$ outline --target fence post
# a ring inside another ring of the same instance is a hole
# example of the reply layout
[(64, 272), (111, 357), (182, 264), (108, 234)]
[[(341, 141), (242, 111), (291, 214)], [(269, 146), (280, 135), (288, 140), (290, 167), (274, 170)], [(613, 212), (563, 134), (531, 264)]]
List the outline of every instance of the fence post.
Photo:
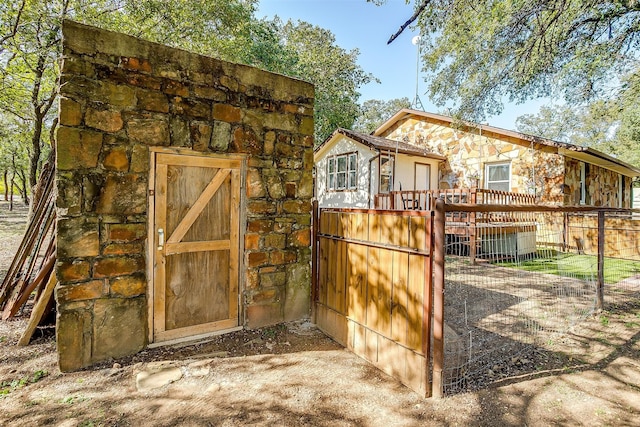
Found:
[(604, 261), (605, 239), (604, 227), (605, 221), (605, 212), (601, 210), (602, 211), (598, 211), (598, 240), (597, 277), (596, 300), (596, 309), (600, 310), (604, 309)]
[(470, 229), (469, 252), (470, 260), (472, 265), (476, 265), (477, 237), (477, 229), (476, 218), (477, 212), (472, 212), (468, 215), (470, 215)]
[(434, 271), (433, 278), (434, 282), (433, 286), (434, 290), (433, 313), (434, 320), (433, 329), (433, 373), (432, 396), (438, 398), (443, 396), (444, 342), (444, 298), (445, 256), (445, 204), (442, 199), (438, 199), (435, 203), (435, 217), (433, 233), (434, 251)]
[(569, 244), (569, 219), (568, 214), (566, 211), (563, 215), (563, 241), (562, 250), (563, 252), (567, 252)]
[(311, 319), (312, 323), (316, 324), (316, 312), (317, 292), (319, 261), (318, 245), (319, 211), (318, 201), (314, 200), (312, 204), (312, 236), (311, 241), (312, 247), (311, 276), (311, 288), (310, 292), (311, 304)]
[(424, 258), (425, 270), (423, 290), (422, 345), (422, 351), (425, 357), (426, 362), (425, 369), (426, 374), (424, 387), (425, 393), (425, 397), (432, 397), (431, 383), (432, 379), (430, 362), (431, 348), (433, 302), (433, 290), (434, 246), (433, 242), (434, 224), (434, 212), (432, 209), (429, 217), (425, 217), (425, 233), (428, 255)]

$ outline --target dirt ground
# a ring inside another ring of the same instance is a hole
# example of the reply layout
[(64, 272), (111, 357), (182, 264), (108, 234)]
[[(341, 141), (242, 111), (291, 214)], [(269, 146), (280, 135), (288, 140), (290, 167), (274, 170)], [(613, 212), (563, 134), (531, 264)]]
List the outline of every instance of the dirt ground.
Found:
[[(62, 374), (57, 367), (53, 329), (39, 329), (31, 345), (22, 348), (15, 345), (26, 324), (26, 316), (0, 322), (0, 425), (113, 426), (245, 426), (426, 426), (635, 426), (640, 425), (640, 304), (629, 304), (587, 319), (569, 333), (549, 344), (532, 372), (490, 379), (487, 389), (458, 394), (442, 399), (423, 399), (396, 381), (342, 348), (307, 322), (299, 322), (253, 331), (241, 331), (200, 342), (149, 349), (125, 359), (111, 361), (81, 372)], [(14, 215), (7, 215), (5, 202), (0, 202), (0, 278), (4, 273), (19, 242), (19, 230), (25, 225)], [(181, 378), (159, 388), (138, 388), (140, 374), (158, 365), (176, 368)]]

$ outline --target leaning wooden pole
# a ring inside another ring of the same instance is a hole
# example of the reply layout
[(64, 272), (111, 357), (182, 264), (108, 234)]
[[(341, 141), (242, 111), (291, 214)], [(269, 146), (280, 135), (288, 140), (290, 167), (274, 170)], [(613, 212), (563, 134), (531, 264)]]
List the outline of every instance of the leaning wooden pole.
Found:
[(438, 398), (443, 397), (444, 342), (444, 294), (445, 262), (445, 204), (442, 199), (438, 199), (435, 204), (435, 218), (433, 230), (434, 256), (433, 254), (434, 262), (433, 287), (434, 291), (433, 300), (433, 371), (432, 396)]
[(40, 199), (30, 220), (20, 245), (0, 286), (0, 309), (2, 309), (6, 300), (8, 299), (15, 286), (15, 281), (18, 275), (23, 269), (32, 250), (37, 241), (38, 236), (37, 232), (42, 223), (47, 217), (47, 207), (54, 202), (51, 197), (53, 186), (53, 173), (43, 174), (40, 179), (45, 181), (44, 196)]
[(598, 245), (597, 268), (597, 277), (596, 300), (596, 310), (604, 310), (604, 261), (605, 239), (604, 225), (605, 225), (605, 211), (598, 211)]
[(40, 323), (43, 317), (46, 315), (47, 307), (53, 295), (55, 287), (57, 282), (55, 272), (51, 272), (49, 279), (39, 299), (35, 303), (26, 329), (18, 342), (17, 346), (24, 346), (28, 345), (35, 330)]

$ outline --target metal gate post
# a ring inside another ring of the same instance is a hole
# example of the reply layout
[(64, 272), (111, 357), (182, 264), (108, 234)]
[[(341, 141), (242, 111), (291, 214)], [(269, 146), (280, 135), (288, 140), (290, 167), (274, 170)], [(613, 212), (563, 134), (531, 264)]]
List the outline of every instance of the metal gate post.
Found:
[(319, 264), (319, 244), (318, 240), (319, 216), (319, 208), (318, 201), (314, 200), (312, 204), (312, 232), (311, 243), (312, 247), (311, 266), (311, 287), (310, 291), (311, 307), (311, 321), (314, 325), (316, 322), (316, 316), (317, 312), (316, 307)]
[(597, 277), (596, 300), (596, 310), (604, 310), (604, 261), (605, 239), (604, 227), (605, 221), (605, 212), (601, 210), (598, 213), (598, 245), (597, 268)]
[(434, 252), (434, 263), (433, 286), (434, 290), (433, 313), (434, 318), (433, 331), (433, 373), (432, 396), (438, 398), (443, 397), (444, 343), (444, 303), (445, 235), (445, 204), (442, 199), (438, 199), (435, 204), (435, 220), (433, 232)]

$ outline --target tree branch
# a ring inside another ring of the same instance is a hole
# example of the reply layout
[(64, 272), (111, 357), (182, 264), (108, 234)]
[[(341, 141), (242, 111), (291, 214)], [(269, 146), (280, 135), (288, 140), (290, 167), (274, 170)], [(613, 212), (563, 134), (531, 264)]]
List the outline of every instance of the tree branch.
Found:
[(1, 45), (6, 41), (16, 35), (23, 11), (26, 4), (26, 0), (23, 0), (18, 11), (14, 24), (10, 33), (0, 39), (0, 45)]
[(393, 42), (407, 27), (413, 23), (426, 8), (430, 2), (430, 0), (424, 0), (422, 4), (417, 8), (412, 16), (400, 27), (398, 31), (391, 36), (387, 42), (388, 45)]

